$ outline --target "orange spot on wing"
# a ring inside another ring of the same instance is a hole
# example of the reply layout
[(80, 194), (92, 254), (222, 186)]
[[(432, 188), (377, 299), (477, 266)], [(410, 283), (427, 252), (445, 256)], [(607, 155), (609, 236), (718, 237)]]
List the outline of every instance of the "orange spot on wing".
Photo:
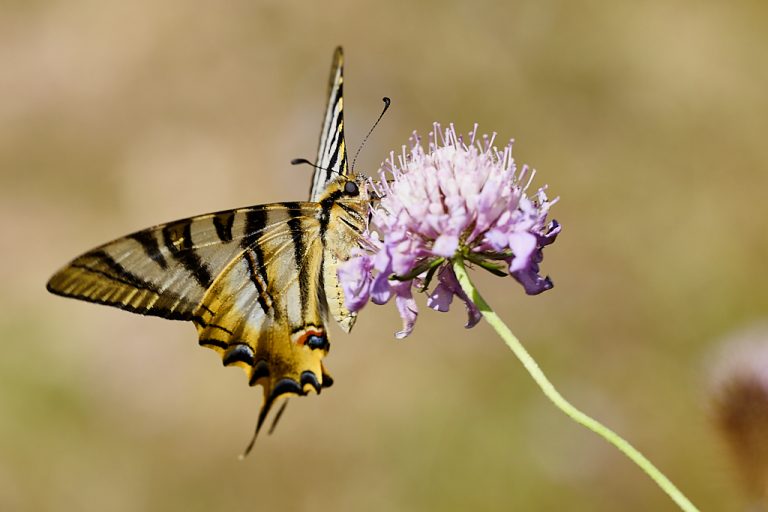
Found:
[(325, 338), (325, 332), (321, 329), (310, 329), (300, 333), (296, 333), (299, 337), (295, 341), (296, 344), (301, 345), (305, 345), (310, 336), (317, 336)]

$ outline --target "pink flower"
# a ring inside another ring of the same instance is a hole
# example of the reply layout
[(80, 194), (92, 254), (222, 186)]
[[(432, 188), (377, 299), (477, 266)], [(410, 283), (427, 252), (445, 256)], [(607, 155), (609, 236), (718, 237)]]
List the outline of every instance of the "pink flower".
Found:
[(381, 199), (371, 209), (371, 226), (362, 245), (370, 248), (354, 255), (340, 267), (339, 274), (348, 309), (358, 312), (369, 300), (380, 305), (394, 297), (404, 323), (397, 337), (405, 337), (412, 331), (418, 311), (412, 293), (413, 286), (426, 292), (436, 272), (439, 282), (429, 295), (427, 306), (439, 311), (447, 311), (455, 295), (466, 304), (469, 316), (466, 327), (473, 327), (481, 319), (478, 310), (461, 289), (450, 264), (457, 257), (499, 275), (512, 275), (531, 296), (552, 288), (552, 280), (539, 274), (543, 248), (554, 241), (561, 227), (556, 221), (547, 222), (547, 214), (554, 201), (549, 201), (542, 187), (529, 197), (526, 193), (535, 173), (525, 166), (518, 171), (512, 157), (512, 141), (501, 150), (493, 146), (495, 135), (477, 138), (477, 124), (465, 143), (451, 124), (445, 131), (436, 123), (426, 151), (415, 133), (408, 153), (405, 147), (396, 159), (393, 152), (380, 170), (381, 180), (370, 185)]

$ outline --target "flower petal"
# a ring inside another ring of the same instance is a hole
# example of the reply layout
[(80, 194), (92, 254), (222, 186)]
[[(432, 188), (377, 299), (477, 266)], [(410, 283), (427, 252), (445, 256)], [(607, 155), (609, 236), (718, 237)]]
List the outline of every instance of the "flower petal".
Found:
[(538, 267), (536, 270), (530, 269), (522, 270), (511, 274), (524, 288), (527, 295), (536, 295), (552, 288), (554, 285), (549, 276), (544, 277), (538, 276)]
[(468, 315), (468, 319), (465, 325), (466, 328), (470, 328), (477, 324), (481, 318), (481, 314), (475, 305), (463, 291), (450, 264), (446, 264), (439, 272), (438, 278), (440, 282), (429, 298), (427, 303), (429, 307), (438, 311), (444, 312), (448, 311), (453, 299), (453, 295), (457, 296), (464, 302)]
[(418, 314), (418, 308), (415, 301), (412, 296), (410, 287), (406, 287), (403, 293), (400, 293), (396, 296), (395, 301), (398, 311), (403, 320), (403, 329), (394, 334), (397, 339), (402, 339), (408, 336), (413, 330)]
[(509, 238), (503, 230), (499, 229), (492, 229), (485, 233), (485, 241), (493, 250), (497, 251), (501, 251), (507, 248), (509, 240)]
[(433, 245), (432, 250), (434, 254), (448, 258), (453, 257), (458, 247), (459, 241), (459, 237), (456, 235), (450, 235), (445, 234), (438, 236)]
[(469, 298), (461, 287), (455, 274), (452, 267), (447, 267), (446, 271), (441, 276), (444, 283), (451, 288), (456, 295), (464, 302), (468, 317), (465, 328), (472, 328), (479, 322), (482, 316), (474, 302)]
[(444, 312), (448, 312), (453, 299), (454, 292), (444, 283), (440, 282), (435, 288), (428, 298), (427, 301), (427, 306), (437, 311)]
[(509, 266), (510, 273), (514, 273), (523, 269), (530, 265), (530, 259), (536, 248), (537, 242), (536, 236), (528, 232), (514, 232), (509, 237), (509, 246), (512, 251), (514, 256)]
[(538, 244), (542, 247), (552, 244), (556, 239), (561, 230), (561, 226), (558, 221), (553, 219), (549, 225), (548, 225), (546, 234), (539, 237)]
[(379, 305), (382, 305), (389, 301), (392, 295), (391, 285), (388, 274), (379, 273), (375, 278), (371, 287), (370, 297), (372, 302)]
[(352, 312), (359, 311), (369, 300), (371, 289), (371, 285), (373, 278), (371, 273), (372, 265), (370, 256), (366, 255), (359, 255), (351, 258), (347, 261), (339, 265), (337, 272), (344, 294), (344, 301), (347, 308)]

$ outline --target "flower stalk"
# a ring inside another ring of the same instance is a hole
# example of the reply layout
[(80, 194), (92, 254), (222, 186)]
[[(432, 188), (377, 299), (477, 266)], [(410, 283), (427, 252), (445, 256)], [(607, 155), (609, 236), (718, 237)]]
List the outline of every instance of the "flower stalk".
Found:
[(698, 510), (674, 484), (640, 452), (618, 434), (578, 409), (565, 399), (556, 389), (518, 339), (484, 300), (469, 278), (462, 258), (458, 257), (452, 260), (453, 269), (462, 289), (478, 309), (483, 317), (495, 330), (517, 357), (548, 399), (559, 409), (576, 422), (591, 430), (616, 447), (638, 466), (685, 512), (698, 512)]

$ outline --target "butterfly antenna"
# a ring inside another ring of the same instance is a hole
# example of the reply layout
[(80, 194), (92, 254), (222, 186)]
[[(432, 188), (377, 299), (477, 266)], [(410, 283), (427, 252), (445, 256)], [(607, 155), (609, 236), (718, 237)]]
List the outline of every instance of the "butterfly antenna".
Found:
[(354, 170), (356, 161), (359, 154), (361, 150), (364, 146), (372, 133), (381, 120), (383, 116), (386, 112), (390, 106), (391, 102), (390, 98), (386, 97), (383, 97), (382, 100), (385, 104), (383, 109), (378, 118), (371, 128), (368, 133), (363, 140), (361, 144), (356, 152), (354, 157), (352, 163), (351, 169)]
[(296, 165), (307, 164), (314, 168), (341, 175), (339, 171), (322, 167), (304, 158), (295, 158), (290, 161), (291, 165)]

